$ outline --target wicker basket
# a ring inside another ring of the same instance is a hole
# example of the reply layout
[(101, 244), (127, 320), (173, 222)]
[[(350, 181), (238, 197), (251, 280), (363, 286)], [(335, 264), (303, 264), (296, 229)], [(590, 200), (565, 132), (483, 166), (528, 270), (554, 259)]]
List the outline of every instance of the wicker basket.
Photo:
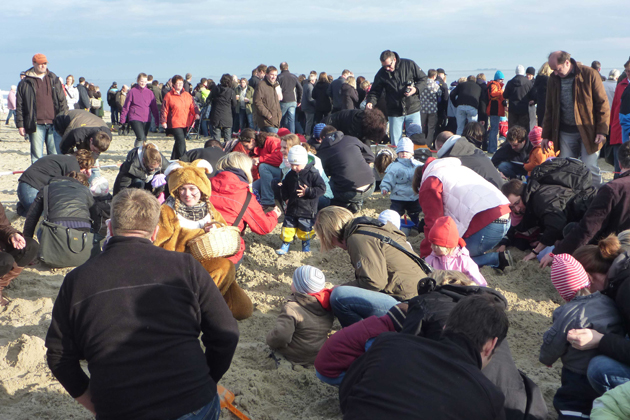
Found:
[(208, 232), (198, 237), (191, 240), (187, 244), (193, 256), (199, 261), (210, 258), (231, 256), (237, 253), (240, 248), (240, 230), (234, 226), (227, 226), (223, 223), (214, 221), (208, 224), (218, 224), (220, 227), (212, 229)]

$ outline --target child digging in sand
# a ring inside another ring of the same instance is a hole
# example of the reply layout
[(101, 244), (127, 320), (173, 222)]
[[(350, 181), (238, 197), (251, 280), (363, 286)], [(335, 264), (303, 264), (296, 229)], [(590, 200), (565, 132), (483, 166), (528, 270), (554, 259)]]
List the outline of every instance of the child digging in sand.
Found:
[(289, 150), (288, 159), (292, 169), (285, 177), (280, 188), (283, 201), (288, 199), (281, 235), (283, 242), (282, 247), (275, 252), (280, 256), (288, 253), (290, 244), (296, 235), (302, 242), (302, 252), (310, 252), (310, 239), (314, 236), (313, 226), (318, 207), (318, 199), (326, 192), (326, 184), (312, 162), (308, 164), (308, 155), (305, 148), (298, 146), (294, 146)]
[(435, 223), (429, 232), (428, 239), (431, 244), (432, 252), (426, 259), (426, 262), (435, 269), (444, 270), (453, 270), (462, 272), (471, 280), (481, 286), (487, 286), (487, 282), (479, 270), (478, 266), (471, 258), (469, 252), (465, 247), (466, 243), (459, 235), (456, 224), (452, 218), (448, 216), (444, 216), (437, 219)]
[(597, 291), (591, 292), (591, 277), (577, 260), (567, 253), (554, 256), (551, 271), (551, 281), (561, 296), (567, 303), (553, 311), (553, 326), (544, 334), (539, 359), (541, 363), (551, 366), (558, 358), (562, 359), (561, 387), (557, 391), (554, 397), (553, 404), (559, 414), (559, 419), (580, 418), (589, 418), (593, 400), (599, 396), (591, 386), (586, 375), (590, 360), (598, 354), (597, 349), (589, 350), (576, 350), (567, 339), (568, 332), (573, 329), (590, 328), (604, 334), (623, 334), (623, 323), (614, 301)]
[(332, 289), (325, 289), (325, 276), (318, 268), (310, 266), (301, 266), (294, 273), (291, 288), (292, 294), (288, 299), (276, 321), (275, 327), (267, 334), (266, 341), (271, 349), (278, 352), (294, 363), (305, 365), (313, 363), (320, 349), (326, 340), (331, 329), (334, 318), (330, 304), (330, 293)]

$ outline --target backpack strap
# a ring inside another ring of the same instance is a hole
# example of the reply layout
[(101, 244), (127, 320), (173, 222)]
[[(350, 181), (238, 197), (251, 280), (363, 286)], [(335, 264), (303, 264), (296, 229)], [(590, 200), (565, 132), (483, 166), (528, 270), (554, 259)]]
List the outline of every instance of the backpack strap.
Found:
[(414, 253), (409, 251), (397, 242), (389, 237), (370, 231), (357, 230), (352, 234), (359, 234), (373, 237), (378, 239), (382, 242), (392, 246), (402, 252), (414, 261), (424, 272), (426, 274), (433, 272), (433, 268), (428, 265), (421, 257)]
[(248, 190), (246, 199), (240, 212), (233, 224), (232, 226), (238, 226), (240, 223), (246, 211), (253, 195)]

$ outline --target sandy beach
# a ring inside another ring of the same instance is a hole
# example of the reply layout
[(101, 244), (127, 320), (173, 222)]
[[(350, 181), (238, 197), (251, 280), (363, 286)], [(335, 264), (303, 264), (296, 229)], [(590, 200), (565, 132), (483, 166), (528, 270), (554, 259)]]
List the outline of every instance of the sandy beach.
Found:
[[(282, 358), (278, 365), (269, 355), (270, 351), (265, 342), (265, 335), (272, 327), (285, 297), (289, 295), (292, 272), (299, 266), (309, 264), (322, 269), (331, 285), (344, 283), (354, 277), (347, 253), (339, 249), (326, 254), (319, 253), (319, 240), (313, 240), (313, 252), (309, 254), (297, 251), (295, 245), (288, 255), (278, 257), (274, 251), (280, 244), (280, 223), (272, 234), (262, 237), (249, 231), (244, 237), (248, 248), (242, 265), (237, 274), (237, 280), (254, 302), (255, 309), (253, 317), (239, 323), (241, 337), (231, 368), (220, 383), (237, 394), (236, 405), (253, 420), (290, 419), (341, 419), (337, 389), (322, 383), (316, 378), (314, 369), (295, 366)], [(0, 312), (0, 420), (65, 419), (88, 419), (92, 416), (70, 397), (52, 375), (46, 364), (44, 341), (50, 321), (53, 304), (65, 275), (70, 269), (50, 269), (40, 263), (28, 267), (5, 291), (13, 301)], [(560, 361), (550, 368), (538, 363), (538, 355), (543, 333), (551, 324), (551, 313), (562, 301), (549, 280), (549, 269), (541, 270), (536, 263), (520, 261), (525, 254), (514, 250), (514, 256), (519, 262), (504, 273), (485, 267), (481, 270), (490, 286), (504, 294), (509, 303), (508, 313), (510, 322), (508, 340), (518, 367), (530, 376), (540, 387), (551, 412), (550, 418), (556, 417), (551, 404), (553, 396), (560, 383)], [(12, 122), (6, 127), (3, 120), (0, 129), (0, 172), (26, 169), (30, 163), (29, 143), (20, 137)], [(16, 191), (19, 175), (0, 176), (0, 198), (13, 225), (20, 230), (25, 220), (16, 214)], [(109, 150), (101, 155), (100, 165), (114, 165), (122, 162), (134, 141), (133, 136), (120, 136), (115, 133)], [(366, 204), (361, 214), (374, 217), (389, 206), (389, 200), (376, 193)], [(150, 138), (168, 157), (174, 140), (161, 134), (150, 134)], [(109, 181), (112, 188), (118, 169), (104, 169), (102, 173)], [(203, 140), (188, 141), (187, 149), (203, 147)], [(414, 249), (418, 249), (422, 236), (417, 235), (409, 239)], [(235, 418), (224, 409), (221, 419)], [(600, 159), (602, 170), (612, 169)], [(604, 178), (611, 179), (613, 174), (605, 173)], [(334, 330), (341, 328), (336, 321)]]

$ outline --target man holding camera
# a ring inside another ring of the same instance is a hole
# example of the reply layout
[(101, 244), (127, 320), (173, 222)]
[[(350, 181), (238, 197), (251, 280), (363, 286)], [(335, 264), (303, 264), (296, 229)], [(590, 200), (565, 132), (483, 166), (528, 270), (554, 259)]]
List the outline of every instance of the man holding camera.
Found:
[(421, 125), (419, 92), (423, 90), (426, 84), (427, 76), (413, 60), (401, 58), (396, 52), (386, 50), (381, 53), (380, 59), (382, 67), (376, 74), (372, 87), (366, 98), (366, 109), (372, 109), (385, 89), (388, 120), (389, 118), (391, 144), (396, 145), (402, 136), (403, 125), (408, 126), (414, 123)]

